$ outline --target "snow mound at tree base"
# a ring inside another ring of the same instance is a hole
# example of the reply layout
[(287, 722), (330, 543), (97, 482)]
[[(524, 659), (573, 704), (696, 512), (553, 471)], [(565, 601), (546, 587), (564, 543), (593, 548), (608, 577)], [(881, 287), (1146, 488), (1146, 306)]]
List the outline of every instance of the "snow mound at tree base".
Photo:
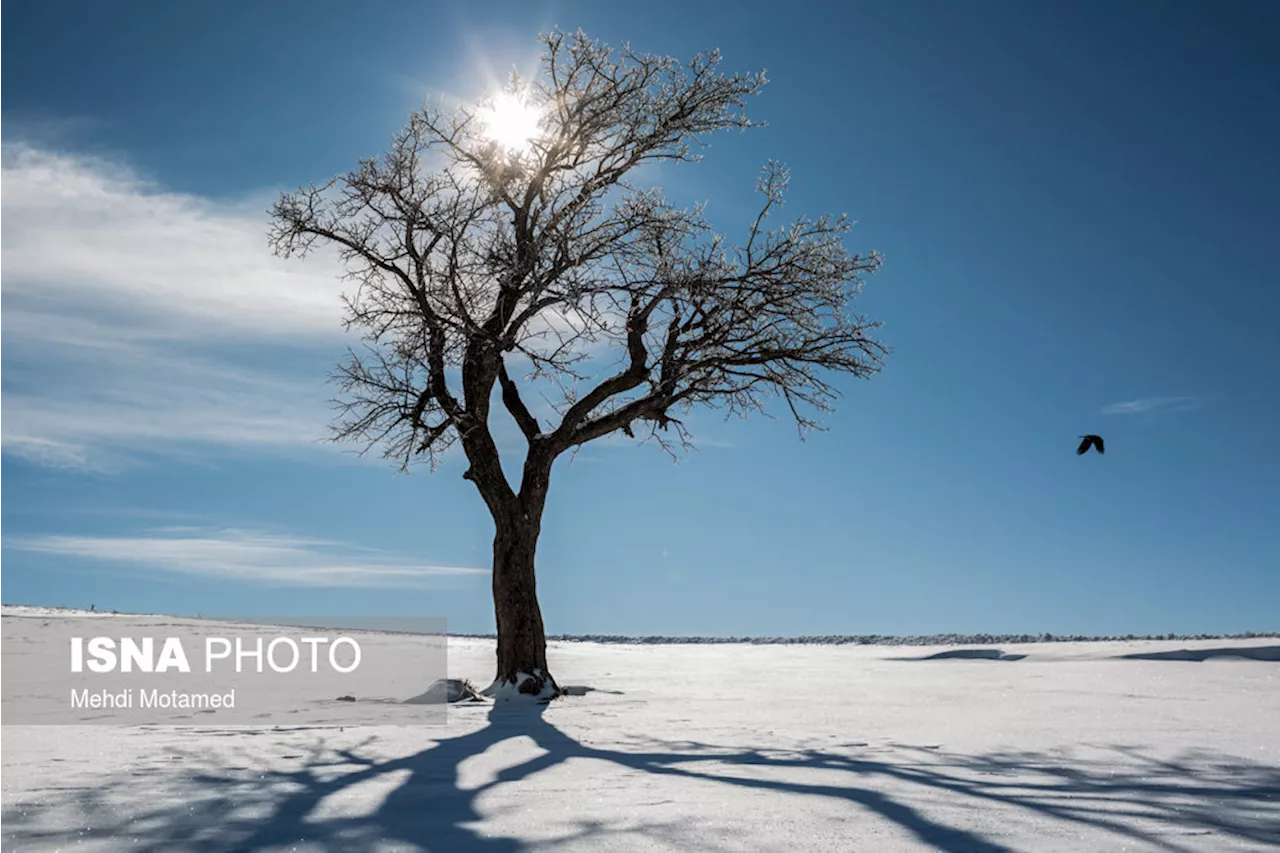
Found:
[(498, 678), (481, 693), (497, 701), (548, 702), (562, 694), (552, 676), (536, 668), (532, 673), (518, 672), (514, 681)]

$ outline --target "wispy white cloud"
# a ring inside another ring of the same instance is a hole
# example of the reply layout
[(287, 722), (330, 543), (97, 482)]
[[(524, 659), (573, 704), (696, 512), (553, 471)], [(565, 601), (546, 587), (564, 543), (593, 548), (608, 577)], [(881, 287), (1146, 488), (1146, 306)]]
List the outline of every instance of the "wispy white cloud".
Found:
[(3, 451), (46, 467), (81, 471), (94, 470), (104, 470), (104, 460), (91, 461), (86, 448), (82, 445), (60, 441), (41, 436), (19, 432), (11, 433), (6, 428)]
[(153, 336), (166, 329), (171, 338), (197, 332), (204, 338), (230, 338), (239, 336), (328, 335), (338, 332), (340, 282), (334, 267), (324, 263), (309, 265), (273, 257), (266, 241), (266, 198), (242, 203), (219, 203), (191, 195), (164, 191), (138, 178), (124, 167), (97, 159), (56, 154), (20, 145), (6, 145), (3, 152), (4, 288), (6, 296), (33, 296), (52, 302), (63, 313), (72, 299), (82, 307), (127, 306), (128, 315), (143, 314)]
[(339, 268), (333, 258), (318, 256), (315, 263), (275, 259), (267, 244), (266, 200), (219, 203), (154, 187), (118, 165), (96, 159), (55, 154), (23, 145), (6, 144), (3, 153), (3, 332), (5, 343), (3, 451), (44, 465), (85, 469), (110, 467), (137, 450), (180, 450), (196, 443), (277, 448), (318, 444), (330, 419), (324, 375), (342, 346)]
[(128, 536), (94, 536), (48, 535), (6, 539), (3, 546), (29, 552), (91, 560), (188, 576), (199, 576), (278, 586), (307, 587), (418, 587), (440, 576), (487, 575), (487, 569), (424, 564), (374, 551), (356, 549), (331, 541), (233, 529), (211, 530), (195, 527), (168, 527)]
[(1153, 413), (1169, 413), (1188, 410), (1198, 407), (1198, 399), (1188, 396), (1165, 396), (1163, 397), (1151, 397), (1116, 403), (1105, 406), (1100, 412), (1105, 415), (1119, 415)]
[[(267, 195), (219, 202), (157, 187), (120, 164), (97, 158), (56, 153), (26, 144), (5, 143), (2, 156), (3, 216), (4, 453), (46, 466), (85, 470), (114, 470), (128, 465), (141, 453), (186, 453), (212, 446), (259, 449), (274, 452), (326, 445), (334, 389), (323, 380), (350, 341), (342, 335), (342, 268), (335, 253), (321, 249), (305, 260), (275, 258), (268, 247)], [(578, 318), (550, 313), (533, 328), (549, 347), (578, 329)], [(559, 421), (545, 395), (556, 389), (530, 383), (526, 400), (545, 424)], [(602, 356), (603, 342), (588, 349)]]

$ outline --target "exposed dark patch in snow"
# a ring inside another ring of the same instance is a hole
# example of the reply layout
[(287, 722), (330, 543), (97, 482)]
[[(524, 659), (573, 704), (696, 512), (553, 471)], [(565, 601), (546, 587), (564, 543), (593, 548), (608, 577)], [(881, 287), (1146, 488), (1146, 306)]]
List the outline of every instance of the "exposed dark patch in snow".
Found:
[(894, 658), (894, 660), (911, 661), (922, 661), (956, 659), (1015, 661), (1022, 660), (1027, 655), (1019, 654), (1009, 654), (997, 649), (956, 649), (941, 652), (921, 657)]
[(1135, 653), (1118, 656), (1123, 659), (1186, 661), (1201, 662), (1214, 658), (1232, 658), (1265, 661), (1280, 662), (1280, 645), (1269, 646), (1201, 649), (1189, 650), (1185, 649), (1160, 652)]
[(575, 685), (561, 688), (561, 696), (583, 696), (590, 692), (598, 692), (616, 695), (624, 695), (623, 691), (611, 690), (603, 690), (588, 686)]

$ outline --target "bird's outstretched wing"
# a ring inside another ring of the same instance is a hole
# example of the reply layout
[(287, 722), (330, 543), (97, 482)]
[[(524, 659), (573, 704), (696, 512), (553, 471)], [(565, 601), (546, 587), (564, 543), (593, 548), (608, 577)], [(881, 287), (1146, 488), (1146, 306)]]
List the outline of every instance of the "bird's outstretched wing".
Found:
[(1077, 455), (1083, 455), (1089, 448), (1093, 439), (1086, 435), (1077, 449)]
[(1104, 444), (1103, 439), (1099, 436), (1094, 436), (1093, 440), (1099, 454), (1105, 453)]

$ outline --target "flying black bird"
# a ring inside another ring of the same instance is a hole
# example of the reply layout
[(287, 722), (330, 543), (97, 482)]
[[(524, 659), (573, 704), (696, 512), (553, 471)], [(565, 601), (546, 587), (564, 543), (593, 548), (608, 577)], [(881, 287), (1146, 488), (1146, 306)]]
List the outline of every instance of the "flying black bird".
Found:
[(1097, 435), (1085, 435), (1080, 437), (1083, 439), (1077, 450), (1077, 454), (1082, 455), (1088, 451), (1091, 446), (1096, 447), (1098, 453), (1101, 454), (1105, 453), (1103, 439)]

